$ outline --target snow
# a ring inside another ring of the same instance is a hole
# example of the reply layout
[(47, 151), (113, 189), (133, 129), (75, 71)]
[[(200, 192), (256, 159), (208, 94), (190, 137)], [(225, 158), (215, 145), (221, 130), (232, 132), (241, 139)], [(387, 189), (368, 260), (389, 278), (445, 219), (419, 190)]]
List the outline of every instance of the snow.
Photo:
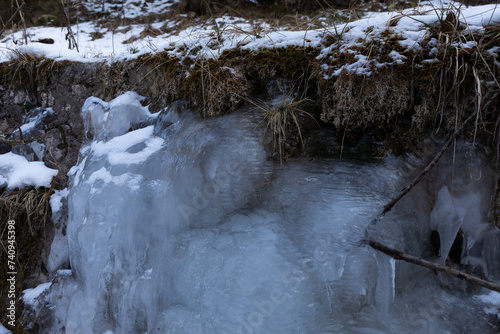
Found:
[(112, 3), (104, 2), (104, 9), (102, 2), (98, 1), (89, 0), (83, 1), (83, 5), (89, 10), (102, 13), (103, 12), (109, 13), (112, 17), (131, 18), (136, 18), (142, 16), (153, 14), (158, 14), (165, 13), (172, 6), (181, 1), (179, 0), (172, 0), (168, 1), (162, 0), (127, 0), (118, 6)]
[[(107, 155), (109, 162), (113, 165), (123, 164), (125, 165), (141, 163), (148, 159), (151, 155), (160, 150), (164, 142), (163, 139), (156, 137), (152, 137), (154, 128), (152, 125), (147, 127), (133, 131), (121, 136), (114, 138), (107, 142), (94, 142), (91, 147), (94, 152), (97, 156)], [(138, 145), (143, 143), (143, 147), (137, 150), (137, 152), (130, 152), (134, 146)]]
[(36, 299), (43, 293), (48, 289), (49, 289), (52, 284), (53, 283), (49, 282), (47, 283), (43, 283), (34, 288), (25, 290), (24, 289), (22, 298), (23, 302), (27, 304), (34, 305), (37, 303)]
[(489, 294), (485, 295), (481, 295), (476, 297), (476, 298), (485, 303), (493, 305), (500, 307), (500, 292), (492, 291)]
[[(91, 195), (101, 191), (102, 187), (111, 183), (120, 186), (127, 186), (131, 191), (135, 191), (139, 190), (140, 186), (140, 182), (143, 178), (139, 175), (135, 175), (130, 173), (126, 173), (118, 176), (114, 176), (107, 170), (103, 167), (97, 171), (92, 173), (88, 179), (87, 184), (92, 185)], [(94, 186), (95, 182), (99, 185)], [(102, 181), (102, 183), (99, 183), (96, 181)]]
[[(368, 12), (359, 20), (345, 24), (328, 25), (321, 29), (308, 29), (300, 31), (292, 31), (285, 27), (272, 28), (266, 23), (257, 20), (249, 21), (243, 18), (225, 15), (216, 19), (217, 29), (212, 18), (179, 31), (174, 28), (179, 24), (180, 17), (168, 19), (152, 24), (152, 28), (170, 27), (175, 29), (171, 32), (138, 38), (148, 26), (137, 24), (133, 24), (106, 31), (92, 22), (85, 22), (72, 26), (80, 51), (69, 50), (66, 38), (66, 28), (40, 27), (28, 28), (28, 35), (31, 42), (27, 45), (18, 45), (22, 38), (21, 32), (6, 34), (0, 45), (0, 61), (7, 61), (12, 55), (12, 51), (60, 60), (87, 62), (115, 61), (135, 58), (147, 53), (154, 53), (165, 50), (173, 56), (217, 58), (225, 50), (237, 48), (256, 50), (260, 48), (271, 48), (286, 47), (291, 45), (320, 47), (323, 57), (327, 56), (333, 47), (338, 48), (341, 53), (371, 41), (379, 40), (382, 32), (390, 30), (404, 39), (398, 42), (409, 50), (418, 51), (427, 33), (426, 25), (433, 25), (450, 10), (459, 11), (461, 21), (470, 32), (482, 31), (485, 25), (498, 24), (500, 20), (500, 9), (495, 5), (488, 5), (464, 7), (458, 3), (440, 2), (423, 2), (417, 7), (394, 12)], [(105, 10), (121, 17), (135, 18), (140, 15), (166, 11), (177, 1), (167, 2), (156, 0), (151, 2), (127, 0), (120, 10), (111, 11), (111, 4), (106, 4)], [(360, 73), (367, 73), (366, 67), (371, 64), (364, 59), (360, 59), (354, 64), (350, 64), (348, 69)], [(341, 39), (331, 47), (321, 47), (323, 38), (328, 35)], [(55, 40), (55, 44), (41, 44), (36, 41), (49, 37)], [(92, 40), (91, 33), (98, 32), (103, 34), (102, 38)], [(195, 55), (189, 55), (189, 51), (194, 49), (199, 50)], [(87, 6), (100, 6), (86, 1)], [(402, 58), (397, 58), (395, 62), (400, 63)], [(131, 42), (133, 36), (136, 40)]]
[[(46, 109), (42, 112), (39, 111), (39, 108), (36, 108), (30, 111), (30, 115), (29, 115), (25, 118), (25, 122), (27, 122), (20, 127), (23, 134), (26, 134), (33, 130), (40, 122), (43, 118), (49, 115), (53, 115), (55, 112), (52, 108), (48, 107), (50, 108), (43, 108)], [(17, 129), (14, 133), (18, 133)]]
[(0, 185), (6, 185), (8, 189), (21, 188), (28, 186), (43, 187), (50, 187), (51, 180), (58, 174), (57, 170), (46, 167), (42, 161), (29, 161), (24, 157), (10, 152), (0, 156)]
[(488, 306), (484, 307), (484, 312), (487, 314), (496, 314), (499, 319), (500, 319), (500, 293), (495, 291), (491, 291), (489, 294), (485, 295), (476, 296), (475, 299), (477, 299), (487, 305)]
[(62, 199), (66, 198), (69, 194), (69, 190), (70, 189), (66, 188), (62, 190), (55, 190), (53, 194), (51, 195), (50, 200), (51, 209), (53, 213), (57, 212), (61, 209), (62, 205)]

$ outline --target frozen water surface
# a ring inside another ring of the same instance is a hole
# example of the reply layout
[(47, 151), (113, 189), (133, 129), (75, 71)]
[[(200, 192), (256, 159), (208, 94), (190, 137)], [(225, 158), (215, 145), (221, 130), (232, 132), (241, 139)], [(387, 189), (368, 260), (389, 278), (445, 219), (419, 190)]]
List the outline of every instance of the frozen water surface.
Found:
[[(484, 302), (485, 291), (449, 287), (446, 280), (424, 269), (391, 260), (362, 243), (366, 227), (383, 206), (408, 181), (401, 160), (392, 157), (379, 162), (332, 160), (296, 160), (279, 165), (273, 164), (266, 155), (255, 117), (240, 113), (202, 121), (178, 102), (156, 118), (139, 105), (139, 96), (130, 93), (117, 102), (106, 103), (95, 98), (87, 100), (83, 111), (89, 132), (93, 132), (95, 140), (82, 148), (79, 164), (72, 170), (69, 194), (69, 220), (67, 229), (72, 275), (59, 275), (44, 297), (52, 310), (52, 319), (45, 332), (54, 333), (65, 329), (67, 333), (396, 333), (498, 333), (498, 304)], [(430, 218), (448, 211), (452, 196), (443, 189), (436, 203), (447, 208), (437, 208), (414, 201), (398, 208), (382, 221), (374, 238), (404, 249), (404, 240), (418, 244), (417, 236), (431, 229)], [(480, 243), (497, 250), (496, 264), (494, 254), (486, 258), (489, 277), (498, 277), (498, 233), (490, 231), (472, 237), (470, 253), (481, 253)], [(481, 211), (463, 209), (448, 226), (439, 226), (440, 231), (455, 231), (458, 225), (471, 226), (467, 219), (468, 212), (481, 219)], [(476, 190), (470, 194), (473, 206), (481, 194)], [(423, 216), (427, 222), (424, 228), (413, 227)], [(463, 208), (469, 202), (461, 200)], [(103, 121), (108, 129), (100, 128)]]

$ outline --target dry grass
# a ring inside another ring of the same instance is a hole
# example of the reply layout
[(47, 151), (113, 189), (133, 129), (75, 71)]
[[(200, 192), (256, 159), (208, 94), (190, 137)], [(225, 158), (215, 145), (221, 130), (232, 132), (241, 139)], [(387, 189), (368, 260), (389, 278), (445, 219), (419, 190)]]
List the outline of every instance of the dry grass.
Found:
[(273, 151), (278, 155), (280, 162), (287, 159), (291, 155), (298, 143), (304, 148), (304, 143), (302, 133), (302, 128), (305, 118), (309, 118), (313, 120), (317, 123), (313, 115), (305, 110), (304, 105), (313, 101), (306, 98), (295, 99), (291, 94), (284, 94), (281, 103), (270, 105), (249, 100), (247, 100), (260, 111), (261, 123), (265, 123), (265, 131), (271, 133), (273, 147)]
[(35, 237), (35, 232), (42, 226), (49, 221), (51, 212), (50, 213), (49, 199), (51, 190), (46, 188), (37, 189), (32, 187), (29, 187), (25, 189), (13, 191), (9, 193), (4, 192), (0, 197), (0, 205), (5, 215), (10, 219), (18, 221), (25, 221), (29, 229), (31, 235)]
[(392, 73), (379, 74), (374, 77), (361, 77), (344, 70), (331, 86), (323, 87), (322, 98), (323, 113), (321, 117), (322, 121), (332, 123), (338, 127), (349, 125), (357, 128), (361, 128), (386, 123), (399, 114), (408, 109), (412, 99), (411, 90), (411, 84), (410, 80), (404, 80), (400, 77)]
[(250, 94), (250, 85), (245, 75), (241, 66), (237, 67), (227, 67), (215, 60), (208, 60), (200, 58), (193, 67), (194, 69), (189, 71), (188, 78), (183, 82), (184, 90), (187, 91), (198, 110), (200, 114), (205, 118), (213, 117), (225, 114), (233, 110)]

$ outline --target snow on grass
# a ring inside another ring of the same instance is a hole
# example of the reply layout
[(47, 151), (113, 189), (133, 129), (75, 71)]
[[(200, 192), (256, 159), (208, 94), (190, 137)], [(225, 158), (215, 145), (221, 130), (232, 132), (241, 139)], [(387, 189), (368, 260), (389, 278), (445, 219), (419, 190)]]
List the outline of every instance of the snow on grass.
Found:
[[(465, 7), (457, 3), (435, 1), (423, 3), (418, 7), (392, 12), (366, 13), (364, 17), (353, 22), (327, 26), (320, 29), (296, 31), (284, 27), (271, 29), (268, 24), (227, 15), (217, 18), (210, 18), (203, 22), (194, 20), (192, 26), (179, 30), (175, 30), (179, 17), (152, 24), (152, 28), (171, 27), (173, 31), (166, 33), (159, 30), (153, 36), (143, 33), (148, 28), (143, 25), (131, 25), (106, 31), (89, 22), (72, 26), (80, 51), (67, 49), (66, 28), (35, 27), (28, 29), (30, 44), (18, 47), (14, 42), (22, 41), (22, 31), (8, 35), (0, 44), (0, 61), (8, 60), (13, 50), (60, 60), (69, 60), (86, 62), (123, 60), (135, 58), (143, 54), (167, 51), (170, 55), (178, 57), (194, 57), (217, 58), (225, 50), (239, 48), (254, 50), (261, 48), (278, 48), (292, 45), (317, 47), (322, 48), (321, 55), (325, 59), (332, 52), (349, 52), (375, 41), (380, 41), (383, 33), (388, 31), (400, 37), (399, 44), (408, 50), (421, 51), (420, 43), (427, 37), (429, 27), (434, 26), (444, 19), (449, 11), (457, 12), (466, 32), (482, 31), (485, 25), (500, 24), (500, 9), (495, 5)], [(151, 2), (141, 1), (127, 1), (119, 11), (125, 18), (154, 12), (163, 5), (162, 10), (167, 10), (175, 1), (167, 3), (157, 0)], [(350, 70), (356, 70), (366, 74), (370, 60), (358, 56), (356, 62), (348, 65)], [(43, 44), (36, 41), (45, 38), (54, 38), (55, 44)], [(327, 46), (323, 46), (324, 39), (329, 36), (337, 41)], [(102, 32), (102, 38), (93, 40), (91, 33)], [(394, 53), (394, 63), (400, 63), (403, 58)], [(105, 4), (105, 10), (110, 12), (112, 5)]]
[(122, 4), (119, 5), (111, 3), (91, 0), (81, 2), (86, 8), (86, 9), (93, 12), (108, 13), (113, 17), (128, 18), (135, 18), (152, 14), (161, 14), (166, 12), (174, 5), (180, 2), (180, 0), (127, 0)]
[(8, 189), (21, 188), (26, 186), (45, 187), (50, 187), (51, 180), (58, 174), (57, 170), (46, 167), (42, 161), (36, 161), (30, 162), (24, 157), (10, 152), (5, 154), (0, 155), (0, 186), (6, 185)]

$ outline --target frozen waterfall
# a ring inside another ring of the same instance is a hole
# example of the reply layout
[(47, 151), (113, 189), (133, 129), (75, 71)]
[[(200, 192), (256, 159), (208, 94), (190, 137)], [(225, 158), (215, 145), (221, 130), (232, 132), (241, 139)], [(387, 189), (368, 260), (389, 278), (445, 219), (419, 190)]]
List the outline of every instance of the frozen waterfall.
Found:
[[(141, 97), (134, 93), (127, 93), (108, 103), (96, 98), (89, 98), (82, 109), (89, 141), (81, 150), (78, 164), (71, 171), (68, 199), (69, 215), (67, 234), (56, 237), (59, 246), (54, 246), (52, 252), (69, 252), (71, 270), (60, 270), (40, 299), (43, 333), (228, 333), (498, 333), (500, 326), (498, 296), (466, 286), (454, 289), (442, 276), (405, 263), (394, 262), (361, 242), (368, 224), (395, 192), (403, 187), (411, 174), (402, 159), (390, 157), (378, 162), (338, 160), (295, 160), (279, 165), (273, 163), (263, 147), (262, 130), (253, 110), (207, 120), (200, 119), (180, 101), (154, 116), (140, 103)], [(473, 229), (474, 219), (487, 220), (477, 204), (483, 194), (477, 188), (470, 191), (470, 200), (455, 196), (462, 209), (452, 218), (449, 213), (454, 198), (447, 189), (440, 191), (437, 200), (427, 199), (426, 190), (418, 188), (381, 222), (373, 238), (420, 255), (433, 228), (441, 230), (443, 255), (461, 226), (469, 241), (463, 255), (464, 261), (488, 261), (479, 265), (490, 278), (500, 278), (499, 233), (484, 228), (480, 231)], [(479, 256), (487, 244), (496, 254)], [(449, 224), (438, 219), (440, 214), (449, 217)]]

